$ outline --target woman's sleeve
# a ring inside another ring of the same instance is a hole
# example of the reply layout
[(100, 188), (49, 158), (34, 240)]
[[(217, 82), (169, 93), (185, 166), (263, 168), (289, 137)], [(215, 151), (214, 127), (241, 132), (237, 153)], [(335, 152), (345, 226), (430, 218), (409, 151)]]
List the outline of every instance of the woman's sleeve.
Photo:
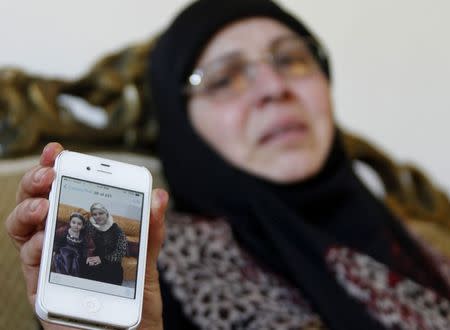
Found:
[(126, 255), (127, 247), (127, 240), (125, 235), (118, 225), (116, 228), (116, 237), (117, 235), (116, 241), (115, 248), (113, 252), (105, 255), (104, 257), (107, 261), (116, 263), (121, 262), (122, 258)]

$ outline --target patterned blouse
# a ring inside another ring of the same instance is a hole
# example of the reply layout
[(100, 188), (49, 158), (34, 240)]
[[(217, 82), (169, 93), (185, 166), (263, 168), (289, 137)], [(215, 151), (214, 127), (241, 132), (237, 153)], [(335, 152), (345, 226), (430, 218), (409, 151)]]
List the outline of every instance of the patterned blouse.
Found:
[[(326, 329), (319, 315), (315, 313), (305, 298), (287, 282), (257, 265), (253, 259), (241, 249), (233, 238), (230, 226), (222, 218), (214, 221), (171, 213), (168, 217), (166, 232), (166, 241), (160, 254), (159, 265), (161, 271), (164, 308), (165, 330), (181, 326), (188, 329), (183, 323), (188, 321), (193, 329)], [(387, 329), (450, 329), (450, 301), (438, 296), (435, 292), (390, 271), (387, 267), (368, 256), (344, 247), (336, 246), (329, 250), (325, 260), (338, 281), (350, 296), (366, 305), (371, 315)], [(430, 255), (450, 284), (450, 261), (431, 251)]]

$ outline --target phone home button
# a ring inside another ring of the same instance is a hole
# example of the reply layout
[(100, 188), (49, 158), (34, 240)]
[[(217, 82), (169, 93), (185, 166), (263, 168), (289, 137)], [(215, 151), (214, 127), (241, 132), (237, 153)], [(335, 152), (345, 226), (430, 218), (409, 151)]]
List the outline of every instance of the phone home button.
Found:
[(84, 306), (89, 313), (94, 313), (99, 311), (101, 307), (101, 305), (100, 301), (96, 298), (92, 296), (88, 296), (84, 298), (83, 303)]

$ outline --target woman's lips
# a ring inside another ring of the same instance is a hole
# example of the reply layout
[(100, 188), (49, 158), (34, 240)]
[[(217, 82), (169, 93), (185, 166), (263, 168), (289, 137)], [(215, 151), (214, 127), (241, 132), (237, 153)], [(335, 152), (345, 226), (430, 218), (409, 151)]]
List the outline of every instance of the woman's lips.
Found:
[(284, 143), (295, 142), (299, 140), (299, 139), (303, 139), (308, 129), (307, 125), (305, 123), (297, 122), (287, 122), (273, 127), (264, 134), (262, 136), (259, 141), (260, 144), (275, 143)]

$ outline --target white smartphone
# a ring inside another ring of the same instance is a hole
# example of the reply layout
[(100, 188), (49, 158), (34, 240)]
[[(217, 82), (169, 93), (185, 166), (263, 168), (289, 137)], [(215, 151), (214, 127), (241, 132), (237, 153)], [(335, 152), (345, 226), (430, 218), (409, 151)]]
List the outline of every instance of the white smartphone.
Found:
[(45, 237), (42, 254), (35, 308), (40, 319), (50, 322), (85, 329), (136, 329), (141, 319), (150, 210), (152, 177), (147, 168), (64, 150), (57, 158), (54, 166), (56, 173), (49, 196), (50, 205), (45, 230)]

